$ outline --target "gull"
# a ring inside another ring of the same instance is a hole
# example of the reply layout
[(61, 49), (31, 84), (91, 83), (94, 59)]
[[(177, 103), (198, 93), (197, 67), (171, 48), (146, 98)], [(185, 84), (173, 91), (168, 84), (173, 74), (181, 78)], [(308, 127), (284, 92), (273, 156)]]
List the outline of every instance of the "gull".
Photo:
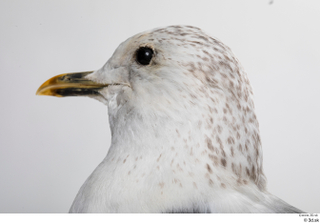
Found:
[(196, 27), (190, 26), (168, 26), (140, 33), (121, 43), (112, 56), (101, 69), (94, 71), (61, 74), (46, 81), (37, 91), (37, 95), (48, 95), (60, 97), (71, 96), (87, 96), (98, 100), (107, 106), (112, 139), (107, 155), (81, 187), (71, 207), (70, 212), (170, 213), (289, 213), (301, 211), (278, 198), (267, 191), (262, 162), (262, 152), (258, 121), (254, 109), (253, 92), (246, 73), (238, 60), (227, 45)]

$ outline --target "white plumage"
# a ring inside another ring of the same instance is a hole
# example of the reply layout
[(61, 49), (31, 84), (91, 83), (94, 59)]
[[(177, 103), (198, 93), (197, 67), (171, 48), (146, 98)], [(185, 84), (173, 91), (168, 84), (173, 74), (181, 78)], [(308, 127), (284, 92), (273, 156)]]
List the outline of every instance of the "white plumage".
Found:
[[(111, 146), (106, 157), (82, 186), (73, 203), (70, 212), (302, 212), (267, 192), (266, 181), (262, 166), (262, 154), (258, 122), (254, 111), (253, 94), (247, 75), (229, 48), (216, 39), (209, 36), (196, 27), (186, 26), (170, 26), (137, 34), (121, 44), (110, 59), (101, 69), (89, 74), (85, 78), (102, 86), (95, 93), (90, 95), (108, 106), (109, 119), (112, 136)], [(144, 51), (142, 56), (151, 55), (150, 61), (140, 61), (138, 49), (149, 49), (149, 54)]]

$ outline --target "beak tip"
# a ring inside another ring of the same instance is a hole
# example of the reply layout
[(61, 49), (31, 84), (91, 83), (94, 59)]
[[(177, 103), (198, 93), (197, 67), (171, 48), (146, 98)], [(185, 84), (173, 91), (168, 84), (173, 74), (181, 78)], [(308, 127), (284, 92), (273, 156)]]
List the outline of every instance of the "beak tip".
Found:
[(42, 87), (42, 86), (38, 88), (35, 94), (36, 95), (38, 96), (45, 95), (44, 93), (44, 89)]

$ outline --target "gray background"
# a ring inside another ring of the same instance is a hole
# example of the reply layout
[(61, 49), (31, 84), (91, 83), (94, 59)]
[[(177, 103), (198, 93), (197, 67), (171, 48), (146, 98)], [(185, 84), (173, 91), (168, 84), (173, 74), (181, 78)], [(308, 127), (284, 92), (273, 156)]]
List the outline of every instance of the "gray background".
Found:
[(92, 171), (105, 156), (110, 144), (110, 133), (107, 116), (107, 109), (103, 104), (88, 98), (60, 98), (35, 96), (36, 89), (46, 80), (55, 75), (66, 72), (93, 70), (100, 68), (107, 60), (120, 43), (136, 33), (156, 27), (177, 24), (186, 24), (198, 26), (219, 39), (232, 48), (247, 71), (255, 93), (256, 112), (259, 120), (264, 154), (264, 167), (268, 180), (269, 191), (291, 204), (307, 212), (320, 212), (320, 182), (319, 177), (320, 97), (320, 0), (275, 0), (273, 4), (269, 4), (269, 0), (174, 1), (170, 0), (152, 1), (99, 0), (64, 1), (60, 0), (48, 1), (9, 0), (0, 2), (0, 73), (1, 77), (0, 98), (1, 105), (0, 130), (0, 212), (67, 212), (79, 188)]

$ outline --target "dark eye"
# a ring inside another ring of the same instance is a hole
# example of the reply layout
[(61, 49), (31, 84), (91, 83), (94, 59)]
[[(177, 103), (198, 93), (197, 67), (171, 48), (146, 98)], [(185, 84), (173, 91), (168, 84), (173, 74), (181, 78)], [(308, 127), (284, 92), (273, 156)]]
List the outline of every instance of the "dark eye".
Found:
[(136, 55), (136, 61), (142, 65), (146, 65), (150, 64), (152, 58), (154, 53), (152, 49), (148, 47), (141, 47), (137, 50)]

